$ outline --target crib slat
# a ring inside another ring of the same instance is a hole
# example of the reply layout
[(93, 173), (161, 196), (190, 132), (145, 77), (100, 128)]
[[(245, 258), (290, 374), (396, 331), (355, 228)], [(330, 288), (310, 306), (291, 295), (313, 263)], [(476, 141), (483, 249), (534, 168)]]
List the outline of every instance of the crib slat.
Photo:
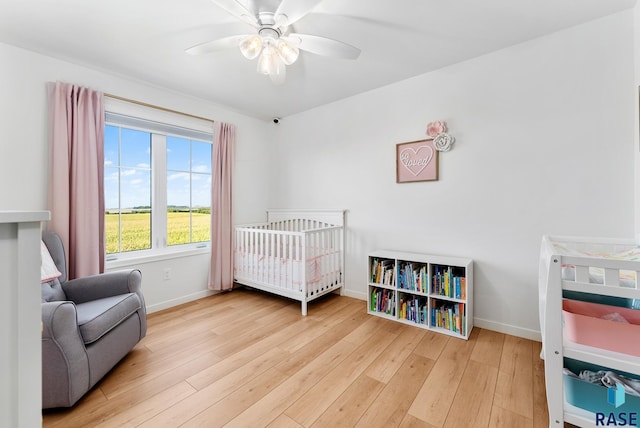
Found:
[(576, 277), (575, 278), (576, 282), (581, 282), (588, 283), (590, 282), (589, 275), (589, 267), (587, 266), (575, 266)]
[(301, 236), (298, 236), (300, 256), (300, 260), (299, 265), (301, 268), (300, 282), (301, 282), (300, 286), (299, 286), (302, 292), (302, 298), (305, 303), (309, 296), (308, 292), (309, 292), (307, 285), (307, 258), (306, 251), (307, 243), (306, 241), (307, 237), (306, 233)]
[(609, 286), (619, 286), (620, 284), (619, 285), (620, 274), (618, 269), (615, 269), (605, 268), (604, 277), (604, 285)]

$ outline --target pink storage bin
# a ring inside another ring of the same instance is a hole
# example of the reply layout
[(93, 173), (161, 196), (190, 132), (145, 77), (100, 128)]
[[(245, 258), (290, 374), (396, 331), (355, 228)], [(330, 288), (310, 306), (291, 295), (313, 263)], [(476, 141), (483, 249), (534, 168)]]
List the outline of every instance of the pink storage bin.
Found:
[[(565, 299), (563, 303), (563, 313), (566, 338), (573, 342), (626, 354), (640, 356), (640, 311), (626, 308)], [(625, 323), (607, 320), (601, 317), (617, 312), (630, 323)]]

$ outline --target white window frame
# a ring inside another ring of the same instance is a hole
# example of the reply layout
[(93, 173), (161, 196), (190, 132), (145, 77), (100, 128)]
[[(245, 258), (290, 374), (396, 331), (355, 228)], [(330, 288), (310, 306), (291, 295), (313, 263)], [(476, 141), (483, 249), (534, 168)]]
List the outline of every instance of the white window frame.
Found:
[(122, 267), (143, 261), (156, 261), (210, 252), (210, 241), (167, 246), (167, 216), (159, 214), (167, 211), (167, 189), (166, 136), (174, 136), (195, 141), (213, 143), (213, 122), (111, 98), (105, 97), (104, 102), (106, 116), (104, 124), (150, 132), (151, 138), (151, 249), (115, 253), (106, 255), (106, 268), (113, 268)]

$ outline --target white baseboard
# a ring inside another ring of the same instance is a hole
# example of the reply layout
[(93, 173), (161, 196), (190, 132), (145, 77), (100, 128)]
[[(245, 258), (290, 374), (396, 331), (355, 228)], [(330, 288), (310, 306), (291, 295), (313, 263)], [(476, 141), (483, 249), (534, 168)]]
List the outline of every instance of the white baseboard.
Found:
[(177, 298), (154, 304), (146, 306), (147, 313), (151, 313), (166, 309), (182, 304), (186, 303), (206, 297), (219, 293), (219, 291), (205, 290), (199, 292)]
[(343, 288), (342, 296), (343, 295), (344, 296), (366, 301), (367, 299), (367, 294), (365, 293), (349, 290), (345, 288)]
[(474, 326), (477, 327), (498, 332), (531, 340), (541, 342), (542, 340), (540, 331), (538, 331), (492, 321), (479, 318), (474, 318)]

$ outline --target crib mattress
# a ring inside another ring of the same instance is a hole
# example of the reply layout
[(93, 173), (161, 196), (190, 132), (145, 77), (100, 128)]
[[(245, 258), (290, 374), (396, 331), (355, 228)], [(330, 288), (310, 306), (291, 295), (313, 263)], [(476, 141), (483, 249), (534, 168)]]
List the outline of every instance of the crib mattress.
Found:
[[(340, 273), (339, 264), (335, 262), (340, 253), (336, 251), (330, 251), (314, 257), (309, 258), (305, 261), (296, 259), (255, 254), (238, 251), (235, 252), (234, 277), (262, 282), (296, 290), (302, 292), (305, 284), (309, 287), (321, 282), (334, 283), (340, 281)], [(303, 281), (303, 275), (306, 266), (306, 281)]]

